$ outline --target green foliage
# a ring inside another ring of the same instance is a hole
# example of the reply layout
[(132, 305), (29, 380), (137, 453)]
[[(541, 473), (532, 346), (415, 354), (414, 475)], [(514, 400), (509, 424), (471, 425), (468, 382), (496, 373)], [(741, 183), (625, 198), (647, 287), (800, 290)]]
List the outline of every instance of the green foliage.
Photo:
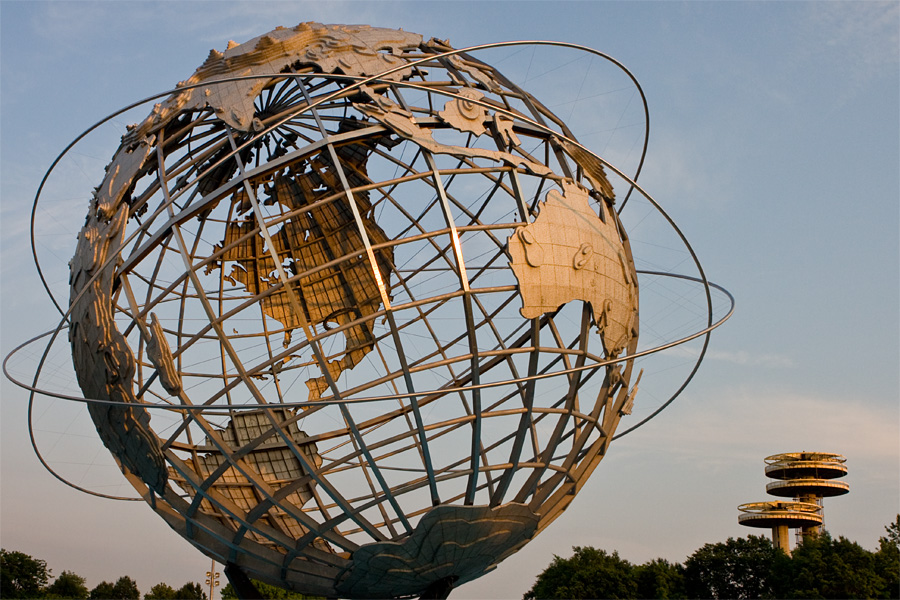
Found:
[(888, 535), (879, 539), (879, 549), (876, 553), (875, 563), (877, 571), (883, 575), (884, 581), (884, 589), (882, 597), (887, 598), (900, 598), (900, 514), (898, 514), (895, 522), (885, 527)]
[(647, 599), (675, 599), (686, 598), (684, 586), (684, 568), (678, 563), (670, 563), (664, 559), (659, 558), (634, 567), (633, 575), (637, 585), (637, 593), (636, 598)]
[(879, 539), (879, 541), (882, 546), (886, 544), (888, 545), (892, 545), (898, 550), (900, 550), (900, 514), (898, 514), (894, 522), (886, 526), (885, 529), (888, 535)]
[(836, 541), (826, 531), (817, 537), (805, 541), (794, 550), (790, 564), (790, 588), (785, 590), (784, 596), (792, 598), (869, 598), (890, 597), (887, 578), (890, 574), (880, 568), (877, 554), (866, 550), (856, 543), (840, 536)]
[(696, 551), (682, 565), (658, 559), (636, 566), (612, 553), (588, 547), (574, 547), (575, 554), (566, 560), (556, 556), (525, 595), (524, 600), (543, 598), (827, 598), (900, 598), (900, 514), (895, 521), (886, 527), (887, 535), (879, 539), (879, 549), (874, 553), (842, 537), (834, 539), (826, 532), (800, 543), (791, 556), (775, 548), (766, 537), (729, 538), (725, 543), (707, 544)]
[(104, 581), (93, 589), (91, 590), (89, 598), (92, 600), (140, 600), (140, 593), (135, 581), (127, 576), (122, 576), (113, 584)]
[(684, 566), (684, 582), (687, 595), (692, 598), (772, 598), (779, 597), (776, 587), (777, 574), (788, 557), (781, 551), (775, 548), (769, 540), (764, 537), (751, 535), (746, 538), (729, 538), (725, 543), (706, 544), (687, 559)]
[(165, 583), (159, 583), (153, 586), (148, 593), (144, 595), (144, 600), (207, 600), (207, 596), (200, 584), (190, 582), (185, 584), (177, 590)]
[(159, 583), (150, 588), (149, 592), (144, 595), (144, 600), (177, 600), (178, 596), (175, 589), (165, 583)]
[(89, 597), (89, 592), (84, 578), (70, 571), (63, 571), (56, 579), (46, 590), (44, 597), (50, 599), (69, 599), (84, 600)]
[[(320, 600), (318, 597), (301, 594), (255, 580), (251, 580), (255, 587), (260, 593), (261, 598), (269, 600)], [(229, 582), (221, 591), (221, 596), (222, 600), (237, 600), (237, 596), (233, 587)]]
[(90, 600), (99, 600), (112, 599), (114, 592), (114, 584), (104, 581), (103, 581), (92, 589), (89, 595)]
[(888, 526), (889, 537), (881, 539), (881, 547), (878, 552), (873, 553), (842, 537), (834, 540), (827, 531), (798, 545), (790, 557), (772, 547), (767, 539), (756, 536), (735, 540), (730, 538), (725, 544), (708, 544), (696, 552), (685, 562), (685, 589), (690, 598), (897, 598), (900, 593), (900, 551), (889, 535), (900, 527)]
[(185, 583), (177, 592), (177, 597), (181, 600), (207, 600), (207, 596), (203, 589), (199, 583), (194, 582), (192, 583)]
[(180, 598), (177, 594), (175, 589), (165, 583), (158, 583), (151, 588), (149, 592), (144, 595), (144, 600), (177, 600)]
[(566, 598), (573, 599), (596, 598), (636, 598), (638, 587), (633, 574), (634, 567), (626, 560), (620, 558), (617, 552), (610, 553), (590, 547), (573, 547), (574, 554), (571, 558), (565, 559), (555, 556), (550, 566), (541, 573), (533, 586), (524, 596), (525, 600), (548, 598)]
[(6, 599), (25, 598), (37, 598), (42, 594), (51, 574), (45, 562), (18, 551), (9, 551), (0, 548), (0, 598)]

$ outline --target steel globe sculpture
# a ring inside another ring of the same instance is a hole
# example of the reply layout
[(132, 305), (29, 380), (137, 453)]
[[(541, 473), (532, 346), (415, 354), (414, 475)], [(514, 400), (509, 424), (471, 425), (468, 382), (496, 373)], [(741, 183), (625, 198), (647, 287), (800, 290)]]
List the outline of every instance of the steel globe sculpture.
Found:
[(308, 594), (348, 598), (435, 595), (482, 575), (531, 540), (565, 510), (607, 451), (622, 416), (630, 413), (639, 377), (633, 370), (638, 351), (638, 274), (604, 161), (583, 147), (558, 117), (491, 66), (438, 40), (398, 30), (302, 23), (215, 52), (141, 123), (130, 127), (95, 193), (70, 266), (70, 297), (65, 319), (76, 375), (98, 433), (134, 488), (171, 527), (205, 554), (253, 578)]

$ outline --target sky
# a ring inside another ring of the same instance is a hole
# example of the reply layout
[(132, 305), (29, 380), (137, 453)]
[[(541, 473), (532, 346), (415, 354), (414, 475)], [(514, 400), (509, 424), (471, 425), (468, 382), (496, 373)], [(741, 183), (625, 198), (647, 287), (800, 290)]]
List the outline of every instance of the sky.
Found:
[[(826, 529), (873, 549), (900, 507), (900, 191), (900, 3), (894, 2), (640, 2), (185, 2), (3, 2), (0, 7), (0, 348), (3, 354), (57, 324), (31, 264), (27, 225), (36, 188), (53, 159), (79, 133), (119, 107), (174, 87), (204, 61), (210, 49), (301, 22), (364, 23), (448, 39), (456, 47), (517, 39), (556, 40), (586, 45), (618, 58), (638, 77), (650, 104), (650, 145), (640, 182), (675, 219), (699, 255), (707, 275), (736, 297), (735, 314), (713, 334), (707, 358), (686, 391), (654, 420), (617, 441), (566, 513), (530, 544), (486, 576), (454, 591), (453, 598), (520, 598), (555, 555), (569, 556), (573, 546), (603, 547), (637, 564), (658, 557), (680, 562), (703, 544), (755, 533), (737, 525), (738, 504), (765, 500), (764, 456), (807, 449), (846, 455), (850, 495), (825, 501)], [(3, 378), (0, 391), (0, 544), (46, 560), (56, 576), (66, 569), (86, 577), (89, 587), (129, 574), (144, 592), (162, 580), (176, 587), (187, 581), (202, 581), (210, 562), (172, 531), (144, 503), (104, 500), (74, 491), (45, 472), (32, 453), (27, 435), (27, 393)], [(522, 50), (485, 56), (563, 117), (581, 141), (603, 156), (633, 172), (643, 126), (634, 91), (606, 66), (576, 54)], [(67, 264), (89, 195), (128, 122), (139, 121), (147, 107), (115, 121), (59, 166), (63, 179), (39, 214), (38, 248), (55, 289), (66, 290)], [(40, 399), (35, 406), (36, 436), (51, 464), (77, 484), (113, 493), (128, 493), (79, 404)], [(698, 351), (695, 345), (676, 348), (650, 364), (628, 427), (663, 403)], [(684, 257), (644, 208), (630, 214), (636, 259), (677, 271)], [(649, 317), (646, 344), (670, 338), (666, 311)], [(10, 362), (10, 371), (24, 378), (33, 366), (37, 349)], [(59, 354), (50, 374), (51, 385), (65, 386), (65, 357)], [(697, 307), (694, 297), (681, 312)]]

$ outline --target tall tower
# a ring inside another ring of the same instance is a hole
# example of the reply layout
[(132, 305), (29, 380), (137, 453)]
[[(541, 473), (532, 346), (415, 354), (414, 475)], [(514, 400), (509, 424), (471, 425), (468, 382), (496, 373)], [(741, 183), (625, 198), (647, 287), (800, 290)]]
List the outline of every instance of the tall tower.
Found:
[(768, 477), (776, 480), (766, 485), (767, 494), (783, 498), (792, 498), (792, 501), (757, 502), (740, 505), (738, 523), (745, 526), (772, 529), (773, 544), (790, 555), (788, 529), (800, 529), (804, 539), (819, 533), (824, 519), (822, 503), (823, 498), (849, 493), (849, 486), (846, 482), (834, 481), (847, 475), (846, 458), (839, 454), (814, 452), (799, 452), (778, 454), (767, 457), (765, 472)]

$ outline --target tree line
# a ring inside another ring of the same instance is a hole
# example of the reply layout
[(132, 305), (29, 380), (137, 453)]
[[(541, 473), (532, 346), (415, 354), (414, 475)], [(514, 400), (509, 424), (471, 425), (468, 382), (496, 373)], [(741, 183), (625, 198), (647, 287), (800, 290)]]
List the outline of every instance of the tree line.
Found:
[[(730, 538), (725, 542), (703, 545), (681, 564), (658, 558), (636, 566), (616, 553), (590, 547), (575, 547), (573, 556), (565, 559), (555, 556), (522, 600), (553, 598), (583, 599), (592, 598), (730, 598), (900, 598), (900, 517), (899, 513), (895, 521), (886, 527), (887, 535), (880, 538), (878, 550), (871, 552), (843, 537), (833, 538), (827, 531), (798, 545), (790, 557), (764, 537)], [(113, 582), (104, 581), (89, 590), (84, 578), (70, 571), (64, 571), (51, 582), (52, 574), (45, 561), (20, 552), (0, 549), (0, 599), (32, 598), (94, 600), (141, 600), (141, 595), (135, 581), (126, 575)], [(143, 600), (208, 600), (199, 583), (188, 582), (176, 590), (164, 582), (155, 585), (143, 596)], [(301, 600), (304, 596), (254, 581), (263, 598)], [(222, 591), (223, 600), (237, 598), (229, 583)]]
[[(52, 573), (45, 561), (18, 551), (10, 551), (0, 548), (0, 599), (66, 599), (89, 600), (141, 600), (141, 594), (135, 581), (129, 576), (121, 576), (114, 582), (103, 581), (92, 589), (88, 588), (84, 578), (71, 571), (64, 571), (50, 583)], [(176, 589), (165, 583), (157, 583), (143, 596), (143, 600), (207, 600), (207, 596), (199, 583), (189, 582)]]
[[(121, 576), (114, 582), (103, 581), (92, 589), (88, 588), (84, 578), (71, 571), (64, 571), (51, 582), (52, 574), (45, 561), (20, 552), (0, 549), (0, 599), (95, 600), (141, 600), (141, 594), (135, 581), (129, 576)], [(143, 600), (207, 600), (207, 595), (199, 583), (189, 582), (176, 589), (165, 583), (157, 583), (143, 596)], [(254, 580), (253, 581), (262, 598), (269, 600), (314, 600), (314, 597), (306, 596)], [(237, 594), (229, 582), (221, 591), (221, 600), (237, 600)]]
[(565, 559), (555, 556), (522, 600), (609, 598), (717, 598), (740, 599), (763, 598), (900, 598), (900, 514), (895, 521), (886, 527), (887, 535), (880, 538), (878, 550), (872, 552), (841, 536), (835, 539), (826, 531), (799, 544), (790, 556), (775, 547), (767, 537), (750, 535), (746, 538), (729, 538), (726, 542), (704, 545), (685, 560), (684, 564), (672, 563), (660, 558), (638, 565), (621, 558), (616, 551), (610, 553), (590, 547), (574, 547), (574, 556)]

